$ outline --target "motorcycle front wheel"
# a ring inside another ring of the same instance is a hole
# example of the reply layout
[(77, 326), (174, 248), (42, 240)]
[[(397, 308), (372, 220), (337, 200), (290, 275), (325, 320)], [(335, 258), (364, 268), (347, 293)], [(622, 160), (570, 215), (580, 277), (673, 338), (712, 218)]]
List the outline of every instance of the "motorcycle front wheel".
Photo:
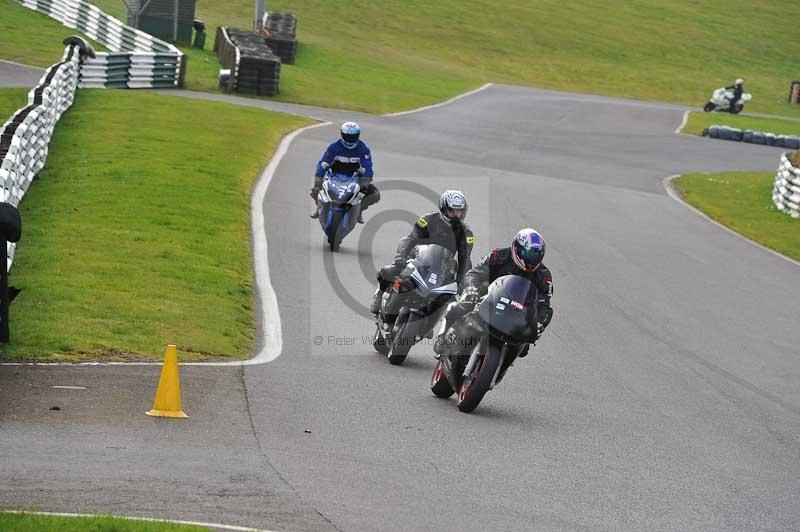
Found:
[(342, 237), (339, 236), (340, 230), (340, 225), (344, 216), (341, 212), (335, 211), (331, 223), (331, 230), (333, 233), (333, 235), (328, 237), (327, 241), (332, 252), (338, 252), (341, 243)]
[(711, 102), (707, 102), (704, 107), (703, 109), (705, 112), (709, 112), (713, 111), (716, 107), (716, 105), (715, 104)]
[(459, 391), (458, 402), (458, 407), (460, 411), (467, 413), (471, 412), (479, 405), (485, 394), (489, 391), (492, 381), (500, 363), (501, 356), (499, 347), (495, 346), (488, 342), (483, 341), (475, 348), (481, 351), (478, 357), (477, 362), (472, 369), (470, 374), (464, 376), (464, 379)]
[(373, 348), (379, 353), (383, 355), (388, 355), (391, 348), (390, 344), (382, 337), (381, 332), (377, 324), (375, 334), (373, 340)]
[(389, 355), (389, 362), (393, 365), (401, 365), (406, 358), (411, 348), (414, 344), (416, 337), (419, 333), (421, 325), (424, 320), (420, 319), (412, 319), (412, 315), (407, 312), (398, 317), (395, 334), (393, 336), (391, 352)]
[(432, 376), (430, 388), (434, 395), (441, 398), (450, 398), (455, 392), (449, 383), (445, 375), (444, 371), (443, 363), (439, 360)]

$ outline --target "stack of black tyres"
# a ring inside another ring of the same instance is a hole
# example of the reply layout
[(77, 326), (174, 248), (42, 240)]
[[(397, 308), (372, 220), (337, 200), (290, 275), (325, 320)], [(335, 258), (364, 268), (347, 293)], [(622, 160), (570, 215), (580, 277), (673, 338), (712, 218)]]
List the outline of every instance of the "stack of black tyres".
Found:
[(253, 32), (235, 29), (226, 29), (232, 43), (240, 50), (239, 63), (236, 69), (236, 92), (243, 93), (271, 96), (278, 94), (279, 90), (281, 59), (273, 53), (269, 47), (265, 45), (263, 37), (258, 35)]
[(265, 29), (270, 33), (266, 39), (266, 43), (273, 52), (280, 58), (283, 63), (290, 64), (294, 64), (295, 60), (297, 47), (296, 32), (296, 15), (289, 13), (269, 13)]
[(745, 130), (724, 126), (712, 125), (704, 130), (703, 135), (725, 140), (742, 141), (748, 143), (771, 146), (781, 147), (794, 150), (800, 149), (800, 137), (792, 135), (777, 135), (772, 133), (759, 131)]

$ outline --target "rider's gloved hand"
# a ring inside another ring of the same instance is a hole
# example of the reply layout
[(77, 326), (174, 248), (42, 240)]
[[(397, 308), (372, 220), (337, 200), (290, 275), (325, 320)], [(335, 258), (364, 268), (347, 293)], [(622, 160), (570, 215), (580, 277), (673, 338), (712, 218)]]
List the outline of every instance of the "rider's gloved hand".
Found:
[(468, 286), (464, 288), (461, 294), (461, 301), (471, 304), (476, 304), (480, 298), (480, 292), (478, 288), (474, 286)]
[(312, 199), (317, 200), (321, 187), (320, 187), (315, 186), (310, 189), (310, 195)]
[(406, 259), (402, 257), (396, 257), (394, 260), (394, 265), (397, 270), (398, 273), (404, 269), (406, 265)]

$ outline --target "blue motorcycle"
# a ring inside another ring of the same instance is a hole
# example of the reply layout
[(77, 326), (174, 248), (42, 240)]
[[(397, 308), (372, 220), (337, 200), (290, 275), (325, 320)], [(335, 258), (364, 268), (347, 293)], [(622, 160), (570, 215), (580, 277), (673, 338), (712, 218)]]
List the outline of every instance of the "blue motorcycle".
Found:
[(356, 173), (351, 175), (341, 174), (335, 174), (329, 169), (318, 196), (319, 210), (319, 221), (326, 236), (331, 251), (337, 252), (342, 241), (352, 230), (356, 225), (361, 209), (361, 193), (360, 176)]

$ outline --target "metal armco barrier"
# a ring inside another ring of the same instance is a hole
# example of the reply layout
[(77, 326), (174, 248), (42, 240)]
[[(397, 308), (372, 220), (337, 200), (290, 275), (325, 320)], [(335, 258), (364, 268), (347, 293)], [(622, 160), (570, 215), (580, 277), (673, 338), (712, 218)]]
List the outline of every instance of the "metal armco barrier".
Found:
[(788, 214), (794, 218), (800, 218), (800, 167), (794, 167), (788, 157), (788, 152), (781, 155), (780, 163), (777, 171), (773, 193), (773, 201), (777, 208), (783, 212)]
[(79, 86), (89, 88), (169, 88), (183, 85), (186, 58), (178, 48), (137, 29), (129, 27), (85, 0), (16, 0), (21, 5), (55, 19), (68, 27), (77, 29), (109, 49), (110, 53), (98, 53), (81, 67)]

